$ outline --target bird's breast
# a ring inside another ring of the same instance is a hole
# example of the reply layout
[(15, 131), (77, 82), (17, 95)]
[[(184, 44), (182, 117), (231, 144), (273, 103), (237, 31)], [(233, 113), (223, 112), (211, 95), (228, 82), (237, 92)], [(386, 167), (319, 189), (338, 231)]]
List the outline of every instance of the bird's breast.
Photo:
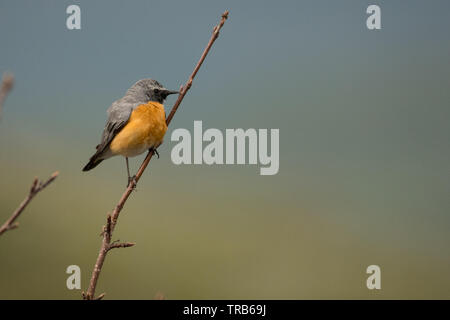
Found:
[(111, 142), (110, 149), (113, 154), (120, 154), (127, 157), (130, 157), (138, 155), (153, 147), (158, 147), (162, 142), (167, 129), (164, 108), (162, 104), (153, 101), (140, 105), (133, 110), (131, 114), (128, 122), (114, 138)]

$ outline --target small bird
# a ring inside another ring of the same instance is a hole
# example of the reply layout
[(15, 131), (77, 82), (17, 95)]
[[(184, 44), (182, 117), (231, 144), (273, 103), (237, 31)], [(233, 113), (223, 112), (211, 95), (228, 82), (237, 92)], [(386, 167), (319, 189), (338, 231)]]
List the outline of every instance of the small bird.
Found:
[(97, 150), (82, 171), (88, 171), (94, 168), (104, 160), (117, 155), (125, 156), (128, 176), (128, 184), (135, 179), (135, 176), (131, 177), (130, 174), (128, 158), (136, 156), (141, 154), (147, 150), (153, 150), (159, 158), (158, 147), (163, 141), (164, 136), (167, 130), (165, 112), (163, 103), (168, 95), (179, 93), (178, 91), (172, 91), (165, 88), (158, 82), (152, 79), (143, 79), (136, 82), (126, 93), (123, 97), (115, 101), (107, 110), (108, 118), (102, 135), (100, 144), (96, 146)]

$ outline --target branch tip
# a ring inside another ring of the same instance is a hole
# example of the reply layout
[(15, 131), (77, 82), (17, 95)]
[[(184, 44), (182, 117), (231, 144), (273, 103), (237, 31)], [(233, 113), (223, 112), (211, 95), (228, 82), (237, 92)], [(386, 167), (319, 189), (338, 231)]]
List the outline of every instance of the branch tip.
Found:
[(14, 84), (14, 77), (12, 73), (7, 72), (3, 74), (1, 90), (4, 91), (9, 91), (13, 88)]
[(14, 76), (10, 73), (4, 73), (3, 76), (1, 83), (0, 90), (0, 118), (3, 107), (3, 104), (10, 91), (12, 90), (14, 83)]
[(102, 300), (106, 294), (107, 293), (103, 293), (99, 295), (95, 300)]
[(107, 250), (109, 251), (109, 250), (117, 248), (126, 248), (134, 246), (136, 243), (129, 242), (121, 243), (120, 243), (116, 241), (109, 245)]
[(45, 183), (40, 182), (36, 176), (32, 183), (27, 196), (11, 216), (0, 228), (0, 235), (9, 230), (16, 229), (19, 225), (15, 220), (17, 219), (33, 198), (37, 194), (55, 180), (57, 174), (54, 173)]

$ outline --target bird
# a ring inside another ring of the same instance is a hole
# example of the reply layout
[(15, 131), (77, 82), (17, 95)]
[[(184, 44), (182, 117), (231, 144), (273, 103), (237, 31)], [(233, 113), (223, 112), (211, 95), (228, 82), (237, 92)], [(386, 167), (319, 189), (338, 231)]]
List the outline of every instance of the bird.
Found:
[(180, 93), (178, 91), (168, 90), (157, 81), (152, 79), (141, 79), (129, 88), (123, 97), (113, 102), (107, 111), (108, 117), (102, 134), (100, 143), (96, 147), (96, 152), (90, 157), (89, 161), (81, 171), (88, 171), (99, 165), (102, 161), (117, 155), (125, 156), (128, 178), (127, 187), (133, 180), (136, 185), (135, 176), (131, 177), (128, 158), (139, 155), (148, 150), (153, 152), (159, 157), (157, 149), (163, 141), (164, 136), (167, 130), (165, 112), (163, 104), (168, 95)]

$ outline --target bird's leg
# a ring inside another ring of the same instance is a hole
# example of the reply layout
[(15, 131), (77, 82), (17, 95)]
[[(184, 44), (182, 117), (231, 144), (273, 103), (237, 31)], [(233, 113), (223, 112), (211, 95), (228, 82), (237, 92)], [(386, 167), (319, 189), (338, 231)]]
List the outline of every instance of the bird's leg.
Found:
[(156, 154), (159, 160), (160, 156), (156, 148), (153, 147), (148, 150), (151, 151), (153, 150), (154, 154)]
[(127, 172), (128, 176), (128, 185), (130, 182), (130, 177), (129, 164), (128, 157), (125, 157), (126, 161)]
[(131, 177), (130, 175), (129, 164), (128, 157), (125, 157), (126, 161), (127, 171), (128, 176), (128, 180), (127, 187), (133, 182), (134, 186), (133, 187), (134, 190), (136, 187), (136, 182), (137, 184), (136, 177), (135, 175)]

